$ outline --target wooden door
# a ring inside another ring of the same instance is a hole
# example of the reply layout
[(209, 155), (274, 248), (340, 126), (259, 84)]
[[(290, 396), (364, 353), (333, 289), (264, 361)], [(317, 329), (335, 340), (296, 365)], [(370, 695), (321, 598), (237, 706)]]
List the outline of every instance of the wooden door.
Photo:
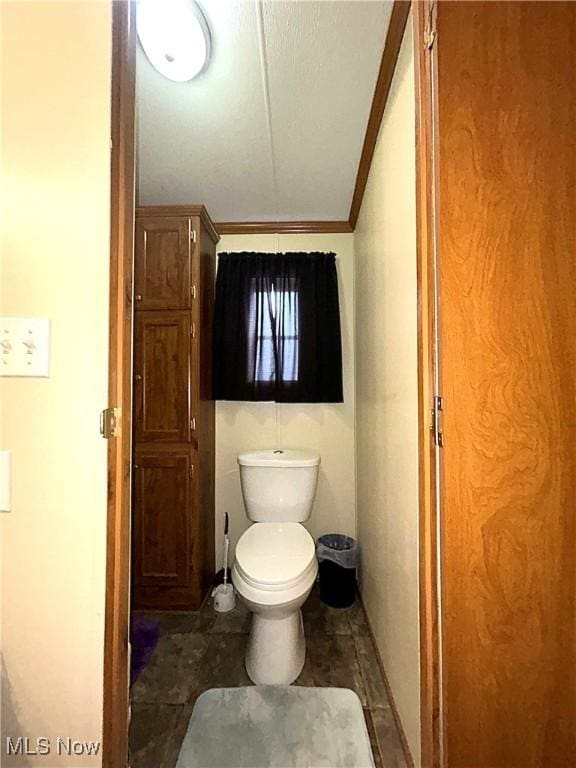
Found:
[(437, 4), (440, 297), (445, 446), (443, 450), (443, 614), (446, 763), (449, 768), (569, 768), (576, 765), (576, 42), (576, 2), (453, 2)]
[(191, 320), (188, 311), (174, 312), (137, 312), (136, 317), (135, 371), (135, 399), (137, 411), (135, 421), (135, 440), (137, 444), (145, 442), (188, 442), (190, 435), (190, 388)]
[(135, 475), (134, 492), (135, 509), (134, 526), (134, 570), (136, 587), (171, 586), (188, 586), (191, 566), (191, 542), (194, 496), (192, 486), (194, 471), (194, 464), (189, 448), (164, 450), (160, 449), (136, 449), (134, 471)]
[(139, 217), (136, 221), (135, 240), (135, 300), (137, 309), (172, 309), (189, 308), (191, 301), (191, 241), (192, 233), (190, 220), (186, 218), (170, 217), (163, 218), (155, 217), (145, 218)]

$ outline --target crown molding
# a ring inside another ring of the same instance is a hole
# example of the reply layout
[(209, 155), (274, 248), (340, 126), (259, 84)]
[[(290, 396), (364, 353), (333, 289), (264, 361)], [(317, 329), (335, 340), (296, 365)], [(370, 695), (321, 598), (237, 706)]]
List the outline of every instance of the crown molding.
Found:
[(407, 0), (395, 0), (392, 11), (369, 117), (357, 174), (350, 211), (349, 222), (352, 232), (355, 229), (363, 199), (375, 149), (388, 97), (411, 6), (411, 2)]
[(281, 222), (267, 221), (257, 222), (217, 222), (214, 226), (220, 235), (241, 234), (317, 234), (340, 233), (349, 233), (353, 231), (348, 221), (285, 221)]

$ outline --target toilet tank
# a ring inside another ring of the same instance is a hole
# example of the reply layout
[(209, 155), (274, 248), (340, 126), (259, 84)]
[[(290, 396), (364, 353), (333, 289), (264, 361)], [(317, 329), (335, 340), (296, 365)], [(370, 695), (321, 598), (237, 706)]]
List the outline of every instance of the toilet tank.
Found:
[(261, 450), (239, 454), (238, 460), (243, 498), (248, 518), (255, 522), (303, 522), (310, 517), (316, 490), (320, 457), (316, 452), (301, 450)]

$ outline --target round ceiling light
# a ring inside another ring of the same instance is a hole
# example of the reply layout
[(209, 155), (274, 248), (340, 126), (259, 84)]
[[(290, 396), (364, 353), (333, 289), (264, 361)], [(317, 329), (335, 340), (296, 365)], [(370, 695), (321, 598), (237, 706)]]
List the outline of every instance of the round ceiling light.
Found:
[(211, 44), (208, 25), (202, 12), (194, 0), (139, 0), (137, 7), (136, 24), (139, 39), (149, 61), (162, 75), (171, 80), (179, 82), (189, 81), (201, 73), (206, 67), (209, 60)]

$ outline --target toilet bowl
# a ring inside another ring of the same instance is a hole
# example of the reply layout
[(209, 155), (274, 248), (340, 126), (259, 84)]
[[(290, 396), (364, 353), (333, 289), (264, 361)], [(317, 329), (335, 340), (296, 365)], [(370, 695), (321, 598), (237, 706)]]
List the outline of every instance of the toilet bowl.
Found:
[(314, 540), (301, 523), (309, 518), (315, 494), (320, 456), (310, 451), (277, 451), (246, 452), (238, 457), (243, 497), (248, 517), (254, 522), (239, 539), (232, 574), (232, 581), (240, 597), (252, 613), (252, 621), (246, 656), (246, 671), (255, 684), (291, 684), (299, 675), (305, 663), (305, 641), (301, 609), (313, 586), (318, 571)]
[(238, 544), (232, 575), (234, 586), (253, 615), (246, 657), (246, 671), (255, 684), (290, 684), (300, 675), (305, 662), (305, 641), (302, 618), (300, 609), (312, 589), (318, 570), (313, 539), (300, 523), (254, 523), (241, 538)]

